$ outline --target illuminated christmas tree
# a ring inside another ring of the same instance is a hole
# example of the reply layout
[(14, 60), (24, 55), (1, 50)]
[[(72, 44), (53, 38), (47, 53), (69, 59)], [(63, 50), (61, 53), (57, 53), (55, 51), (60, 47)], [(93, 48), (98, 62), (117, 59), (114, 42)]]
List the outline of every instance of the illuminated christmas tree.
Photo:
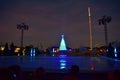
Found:
[(67, 51), (66, 44), (64, 39), (64, 35), (61, 35), (62, 38), (61, 39), (59, 50), (60, 51)]

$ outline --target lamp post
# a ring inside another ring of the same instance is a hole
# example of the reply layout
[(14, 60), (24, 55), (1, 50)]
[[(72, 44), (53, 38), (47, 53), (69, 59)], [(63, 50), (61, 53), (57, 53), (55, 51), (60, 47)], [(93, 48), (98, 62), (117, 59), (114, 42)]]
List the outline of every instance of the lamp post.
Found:
[(111, 18), (112, 20), (111, 16), (103, 16), (102, 18), (98, 20), (99, 24), (100, 25), (104, 25), (105, 38), (105, 46), (108, 46), (108, 34), (107, 27), (107, 23), (111, 22)]
[(21, 47), (20, 52), (22, 55), (23, 47), (23, 40), (24, 30), (28, 30), (29, 27), (27, 27), (29, 26), (24, 23), (20, 23), (22, 24), (17, 24), (17, 29), (21, 30), (21, 39), (20, 43), (21, 41)]
[(91, 51), (93, 47), (92, 43), (93, 45), (92, 40), (92, 27), (91, 16), (90, 7), (88, 7), (88, 12), (89, 24), (90, 36), (90, 49)]

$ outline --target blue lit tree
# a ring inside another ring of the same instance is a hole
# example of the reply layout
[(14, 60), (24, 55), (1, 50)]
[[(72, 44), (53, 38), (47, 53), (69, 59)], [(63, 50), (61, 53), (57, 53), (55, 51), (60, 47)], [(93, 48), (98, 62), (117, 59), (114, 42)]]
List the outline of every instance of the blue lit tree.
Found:
[(61, 39), (59, 50), (62, 51), (66, 51), (67, 50), (66, 45), (64, 38), (64, 35), (61, 35), (62, 38)]

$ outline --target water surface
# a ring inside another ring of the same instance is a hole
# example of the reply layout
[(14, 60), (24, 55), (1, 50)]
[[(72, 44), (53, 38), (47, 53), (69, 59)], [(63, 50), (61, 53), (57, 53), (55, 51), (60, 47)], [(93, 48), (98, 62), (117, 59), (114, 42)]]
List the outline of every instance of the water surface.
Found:
[(80, 71), (103, 71), (101, 72), (105, 71), (116, 70), (116, 69), (120, 70), (120, 60), (110, 58), (101, 56), (102, 57), (98, 57), (84, 56), (70, 56), (63, 55), (59, 56), (31, 56), (33, 57), (27, 56), (0, 56), (0, 67), (6, 67), (16, 64), (20, 66), (23, 70), (34, 70), (39, 67), (44, 67), (48, 72), (51, 71), (66, 71), (70, 69), (71, 65), (78, 65), (80, 69)]

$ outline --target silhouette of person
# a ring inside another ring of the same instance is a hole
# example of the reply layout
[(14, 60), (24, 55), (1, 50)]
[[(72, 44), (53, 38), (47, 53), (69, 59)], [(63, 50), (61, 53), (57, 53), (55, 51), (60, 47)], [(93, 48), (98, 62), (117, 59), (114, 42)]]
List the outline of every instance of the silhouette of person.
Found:
[(116, 80), (120, 80), (120, 70), (115, 70), (114, 72), (115, 78)]
[(36, 69), (35, 74), (35, 80), (45, 80), (45, 69), (41, 67), (40, 67)]
[(4, 53), (5, 55), (9, 55), (9, 50), (8, 43), (6, 43), (5, 46)]
[(15, 47), (13, 41), (10, 46), (10, 54), (13, 55), (14, 55)]
[(11, 71), (5, 68), (1, 68), (0, 71), (0, 80), (14, 80), (14, 79), (13, 75)]
[(109, 43), (108, 50), (108, 56), (113, 57), (114, 48), (113, 48), (111, 43)]
[(22, 72), (20, 66), (16, 65), (11, 65), (13, 66), (9, 66), (8, 68), (12, 73), (15, 80), (22, 80), (23, 79)]
[(79, 67), (76, 65), (72, 65), (70, 71), (69, 69), (69, 74), (64, 77), (63, 80), (79, 80)]

